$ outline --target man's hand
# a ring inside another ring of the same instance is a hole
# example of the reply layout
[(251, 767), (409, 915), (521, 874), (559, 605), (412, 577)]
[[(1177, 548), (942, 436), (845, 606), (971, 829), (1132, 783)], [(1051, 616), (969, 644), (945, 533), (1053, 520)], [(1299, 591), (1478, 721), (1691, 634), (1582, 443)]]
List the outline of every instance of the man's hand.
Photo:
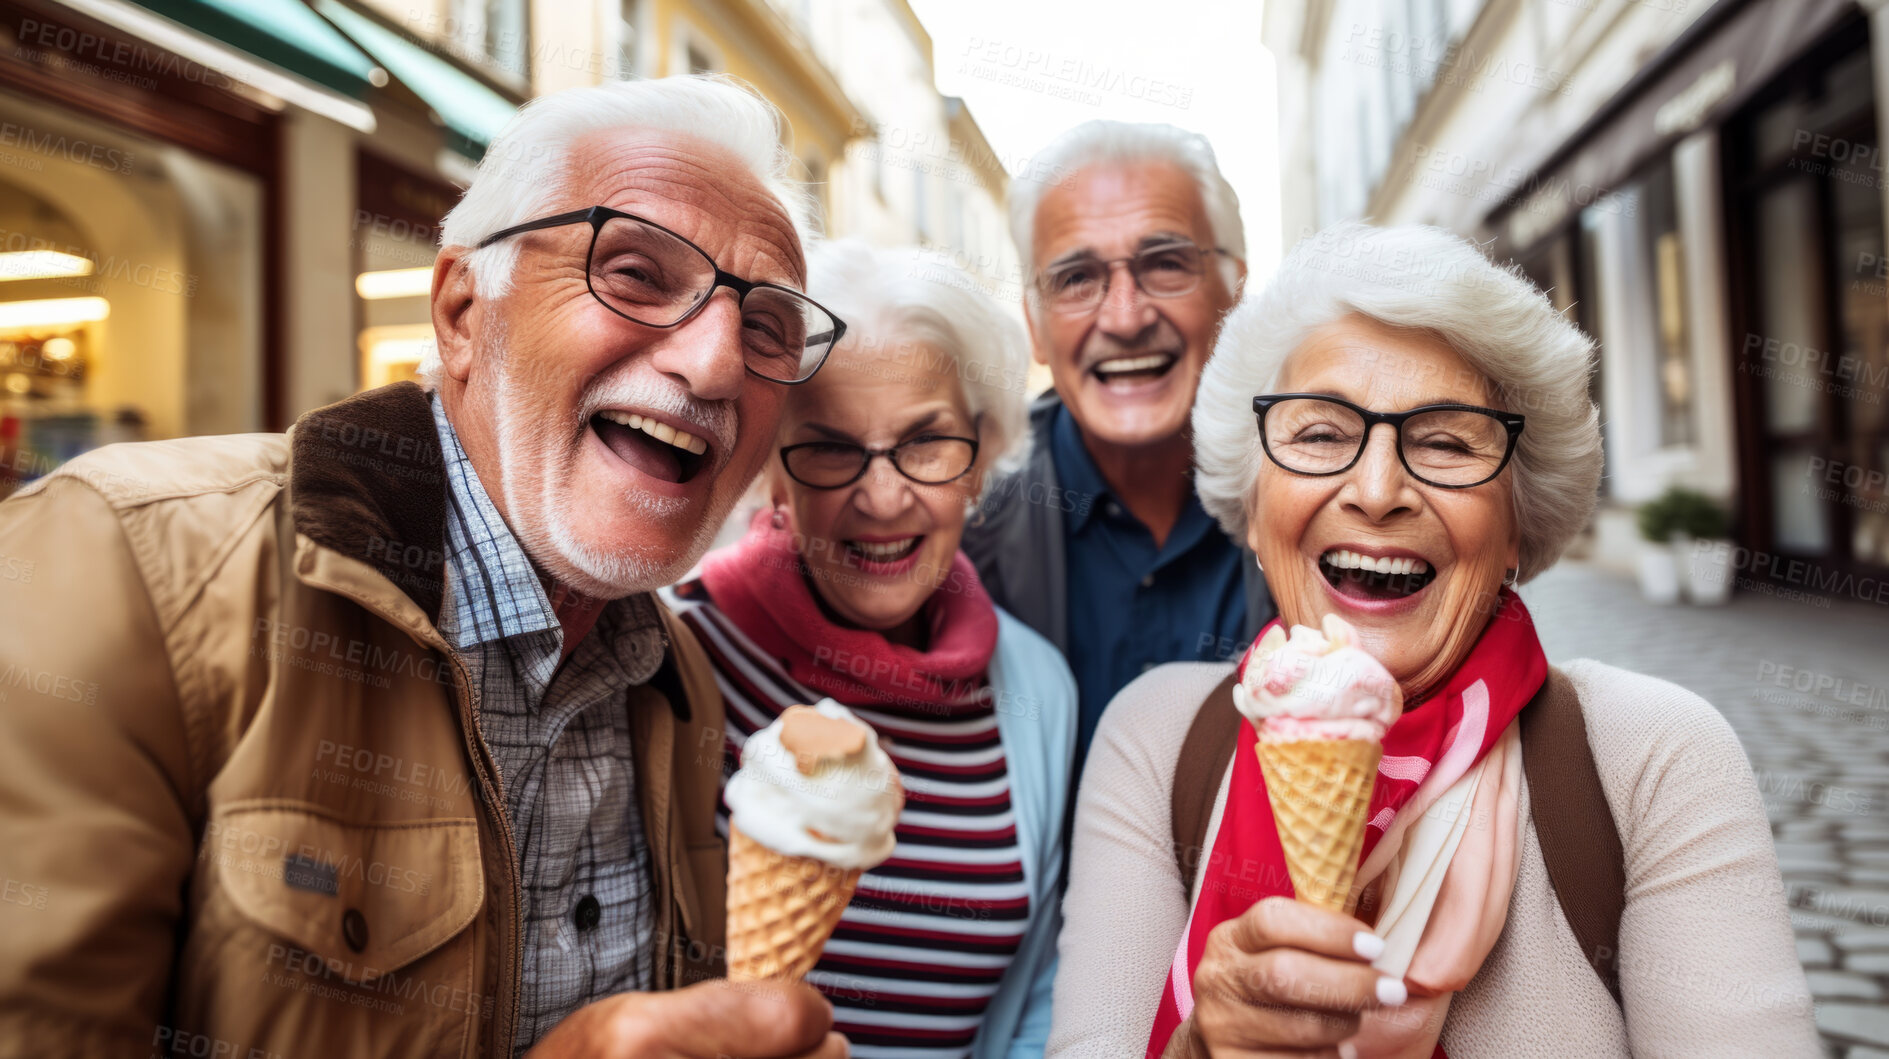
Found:
[(1342, 1055), (1339, 1045), (1358, 1032), (1362, 1011), (1402, 1004), (1407, 996), (1402, 981), (1381, 976), (1368, 962), (1382, 951), (1382, 943), (1361, 921), (1296, 900), (1276, 896), (1257, 902), (1240, 917), (1214, 927), (1193, 978), (1195, 1006), (1188, 1026), (1197, 1036), (1169, 1055), (1202, 1054), (1214, 1056)]
[(559, 1024), (528, 1053), (527, 1059), (761, 1059), (845, 1059), (850, 1053), (845, 1039), (832, 1031), (832, 1008), (813, 988), (802, 983), (745, 982), (738, 984), (720, 978), (670, 992), (619, 994), (582, 1007)]

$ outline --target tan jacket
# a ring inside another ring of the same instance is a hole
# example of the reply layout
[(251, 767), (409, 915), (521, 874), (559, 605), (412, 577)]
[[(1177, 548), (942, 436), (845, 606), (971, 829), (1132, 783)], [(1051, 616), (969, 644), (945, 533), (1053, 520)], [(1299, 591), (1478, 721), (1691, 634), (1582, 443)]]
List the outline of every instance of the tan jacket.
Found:
[[(290, 432), (113, 446), (80, 458), (0, 506), (0, 1055), (391, 1056), (508, 1055), (519, 987), (521, 883), (494, 765), (475, 724), (477, 693), (433, 623), (441, 602), (446, 485), (428, 400), (416, 386), (401, 383), (310, 413)], [(679, 622), (664, 614), (673, 650), (656, 678), (629, 695), (639, 797), (653, 868), (659, 982), (666, 988), (720, 973), (725, 855), (714, 831), (723, 708), (705, 655)]]

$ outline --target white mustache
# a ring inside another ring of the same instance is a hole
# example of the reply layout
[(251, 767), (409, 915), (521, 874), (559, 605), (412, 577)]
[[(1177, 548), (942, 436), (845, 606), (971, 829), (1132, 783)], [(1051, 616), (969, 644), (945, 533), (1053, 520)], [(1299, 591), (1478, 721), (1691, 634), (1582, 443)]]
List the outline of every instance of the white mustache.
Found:
[(604, 408), (628, 407), (664, 414), (689, 425), (690, 432), (710, 440), (718, 456), (724, 461), (733, 450), (738, 429), (738, 416), (731, 402), (707, 402), (693, 397), (678, 385), (642, 374), (602, 381), (584, 394), (580, 409), (581, 422), (586, 422)]

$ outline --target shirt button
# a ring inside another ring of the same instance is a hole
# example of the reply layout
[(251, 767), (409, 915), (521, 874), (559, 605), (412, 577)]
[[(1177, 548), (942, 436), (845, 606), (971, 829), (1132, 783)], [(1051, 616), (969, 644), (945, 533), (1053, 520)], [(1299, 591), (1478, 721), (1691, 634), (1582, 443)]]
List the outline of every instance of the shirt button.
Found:
[(342, 929), (343, 939), (351, 950), (357, 953), (361, 952), (366, 948), (369, 939), (368, 926), (364, 914), (357, 909), (351, 908), (345, 911), (342, 920)]
[(601, 907), (597, 899), (591, 895), (585, 895), (577, 903), (573, 912), (573, 920), (576, 927), (580, 930), (587, 931), (593, 929), (599, 924), (601, 916)]
[(1154, 585), (1154, 575), (1150, 574), (1143, 577), (1140, 581), (1141, 588), (1150, 588)]
[(1154, 667), (1155, 663), (1151, 662), (1144, 662), (1140, 668), (1140, 673), (1146, 673)]
[(1108, 516), (1112, 518), (1119, 518), (1122, 514), (1122, 509), (1118, 502), (1111, 501), (1107, 503), (1105, 510)]

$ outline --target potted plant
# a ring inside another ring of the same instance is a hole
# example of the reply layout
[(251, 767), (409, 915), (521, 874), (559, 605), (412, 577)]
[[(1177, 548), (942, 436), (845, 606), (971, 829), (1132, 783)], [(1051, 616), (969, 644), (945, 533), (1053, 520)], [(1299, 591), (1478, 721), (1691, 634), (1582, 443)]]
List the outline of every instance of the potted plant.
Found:
[(1702, 605), (1720, 605), (1728, 601), (1734, 578), (1731, 568), (1732, 545), (1728, 537), (1729, 516), (1723, 506), (1701, 493), (1682, 489), (1668, 491), (1684, 559), (1681, 565), (1686, 575), (1686, 593), (1691, 602)]
[(1670, 605), (1679, 602), (1681, 589), (1678, 559), (1673, 543), (1680, 530), (1679, 511), (1672, 498), (1674, 494), (1670, 491), (1640, 506), (1637, 513), (1638, 528), (1644, 543), (1638, 558), (1638, 579), (1643, 596), (1650, 602), (1661, 605)]

